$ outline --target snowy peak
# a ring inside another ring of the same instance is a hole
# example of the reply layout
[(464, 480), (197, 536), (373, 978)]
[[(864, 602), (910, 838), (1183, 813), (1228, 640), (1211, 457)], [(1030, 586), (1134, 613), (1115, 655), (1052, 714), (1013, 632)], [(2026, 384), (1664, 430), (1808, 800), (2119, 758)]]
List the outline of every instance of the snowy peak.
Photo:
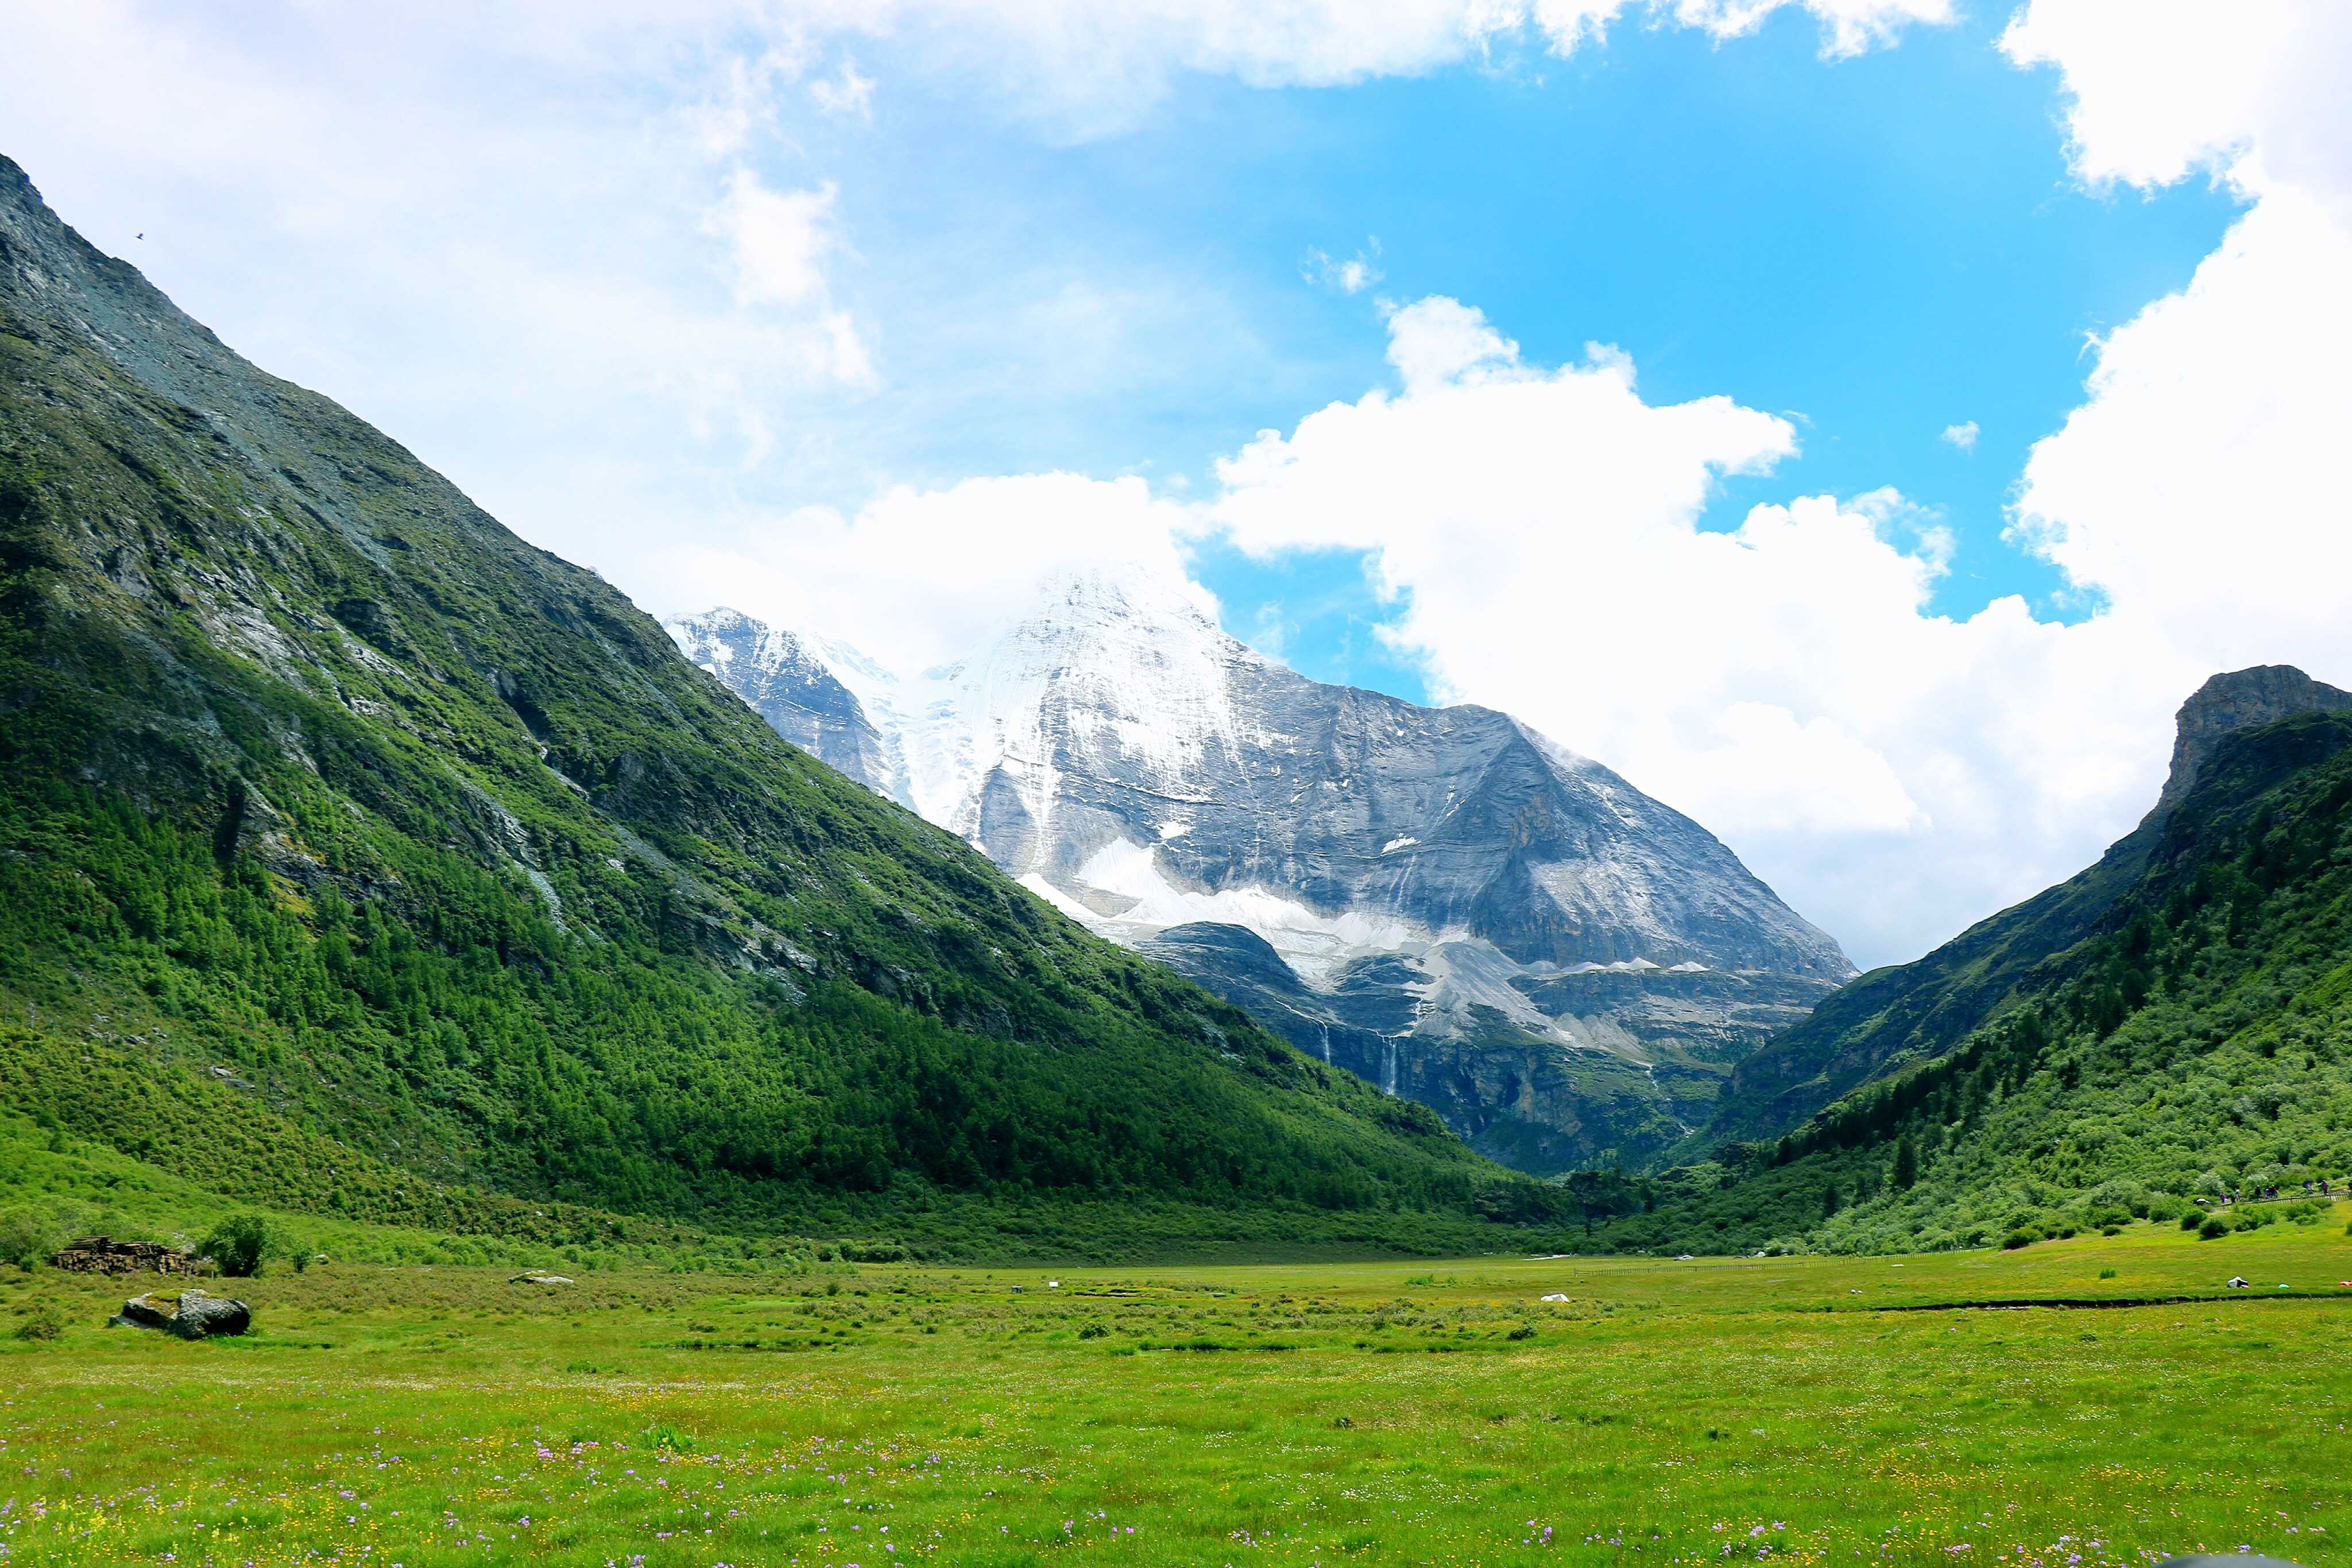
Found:
[(828, 663), (792, 632), (768, 626), (739, 612), (724, 607), (666, 623), (667, 630), (687, 657), (736, 693), (783, 737), (845, 774), (896, 799), (901, 768), (854, 693), (834, 675)]
[(1024, 612), (971, 655), (908, 678), (853, 653), (719, 611), (673, 626), (682, 646), (799, 741), (813, 714), (871, 730), (856, 776), (970, 841), (1092, 925), (1131, 941), (1174, 925), (1224, 921), (1255, 930), (1309, 977), (1326, 980), (1358, 957), (1465, 937), (1486, 942), (1522, 965), (1628, 964), (1800, 973), (1840, 980), (1853, 970), (1832, 941), (1792, 914), (1713, 836), (1600, 765), (1489, 709), (1423, 707), (1378, 694), (1310, 682), (1224, 633), (1193, 590), (1143, 573), (1081, 569), (1046, 578)]
[[(1853, 972), (1836, 943), (1792, 912), (1714, 836), (1600, 765), (1487, 708), (1435, 708), (1307, 679), (1226, 634), (1193, 590), (1138, 573), (1056, 573), (1001, 630), (962, 657), (917, 674), (895, 674), (846, 650), (716, 612), (674, 627), (684, 647), (794, 739), (834, 740), (822, 719), (857, 733), (856, 776), (973, 843), (1043, 898), (1101, 933), (1157, 953), (1323, 1057), (1435, 1105), (1490, 1153), (1538, 1168), (1668, 1145), (1685, 1132), (1685, 1102), (1707, 1099), (1728, 1063)], [(1291, 981), (1267, 979), (1269, 949)]]

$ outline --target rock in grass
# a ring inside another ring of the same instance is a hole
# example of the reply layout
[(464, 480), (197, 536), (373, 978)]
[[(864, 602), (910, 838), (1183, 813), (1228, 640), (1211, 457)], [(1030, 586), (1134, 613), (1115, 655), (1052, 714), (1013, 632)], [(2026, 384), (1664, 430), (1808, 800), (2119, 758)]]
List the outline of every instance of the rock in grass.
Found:
[(183, 1292), (175, 1301), (158, 1293), (127, 1299), (121, 1312), (110, 1320), (110, 1326), (135, 1326), (157, 1329), (191, 1341), (216, 1335), (239, 1335), (248, 1331), (252, 1322), (250, 1307), (242, 1301), (212, 1296), (197, 1289)]
[(509, 1284), (559, 1285), (568, 1285), (575, 1282), (571, 1277), (539, 1271), (527, 1271), (509, 1278)]

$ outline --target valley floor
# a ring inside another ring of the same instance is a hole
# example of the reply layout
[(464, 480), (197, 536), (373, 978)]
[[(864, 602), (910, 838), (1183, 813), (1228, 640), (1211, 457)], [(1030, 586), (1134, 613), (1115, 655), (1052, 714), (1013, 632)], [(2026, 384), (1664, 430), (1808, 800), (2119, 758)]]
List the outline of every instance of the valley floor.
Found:
[[(2107, 1563), (2200, 1548), (2336, 1562), (2352, 1524), (2352, 1247), (2340, 1205), (2326, 1222), (2200, 1240), (2148, 1226), (2013, 1252), (1865, 1259), (1524, 1260), (1028, 1271), (842, 1265), (794, 1275), (588, 1273), (568, 1287), (508, 1284), (506, 1270), (330, 1265), (236, 1284), (258, 1312), (254, 1336), (194, 1344), (100, 1324), (125, 1286), (41, 1271), (0, 1281), (0, 1327), (52, 1302), (69, 1318), (63, 1337), (0, 1347), (0, 1558), (10, 1563), (574, 1563), (637, 1565), (1152, 1563), (1885, 1562)], [(2008, 1310), (1890, 1310), (2032, 1300), (2111, 1304)]]

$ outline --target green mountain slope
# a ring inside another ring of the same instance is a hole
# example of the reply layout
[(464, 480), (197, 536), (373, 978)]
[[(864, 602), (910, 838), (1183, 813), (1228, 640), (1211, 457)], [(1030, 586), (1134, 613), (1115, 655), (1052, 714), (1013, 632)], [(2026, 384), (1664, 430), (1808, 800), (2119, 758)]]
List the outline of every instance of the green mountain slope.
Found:
[[(0, 1015), (25, 1031), (0, 1044), (0, 1100), (127, 1150), (189, 1151), (189, 1096), (226, 1097), (290, 1132), (270, 1186), (299, 1207), (391, 1204), (381, 1218), (429, 1223), (430, 1198), (383, 1197), (414, 1181), (749, 1226), (910, 1218), (978, 1202), (1150, 1204), (1179, 1230), (1183, 1210), (1423, 1217), (1460, 1245), (1484, 1216), (1540, 1216), (1547, 1193), (1475, 1159), (1425, 1113), (1309, 1061), (1169, 971), (1094, 939), (1003, 878), (982, 857), (788, 747), (599, 578), (522, 543), (394, 443), (330, 402), (247, 365), (122, 264), (91, 251), (0, 161)], [(117, 1076), (114, 1092), (72, 1095), (24, 1063), (58, 1042)]]
[[(1726, 1145), (1717, 1163), (1672, 1173), (1644, 1196), (1656, 1211), (1616, 1222), (1612, 1245), (1697, 1250), (1785, 1244), (1886, 1251), (2034, 1239), (2143, 1216), (2191, 1217), (2199, 1197), (2352, 1172), (2352, 713), (2309, 712), (2215, 738), (2189, 780), (2178, 774), (2162, 808), (2089, 873), (1979, 927), (1920, 964), (1879, 978), (1884, 1028), (1903, 1045), (1887, 1066), (1779, 1139)], [(1931, 1055), (1932, 1027), (1952, 1028), (1953, 1044)]]
[(1905, 1062), (1938, 1056), (1994, 1014), (2035, 967), (2088, 936), (2145, 868), (2151, 841), (2145, 826), (2114, 845), (2095, 865), (2030, 900), (1985, 920), (1915, 963), (1873, 970), (1824, 998), (1805, 1019), (1782, 1032), (1733, 1069), (1725, 1093), (1703, 1131), (1676, 1151), (1688, 1155), (1732, 1140), (1768, 1137), (1808, 1116), (1853, 1088)]
[(1707, 1127), (1677, 1151), (1687, 1156), (1732, 1140), (1774, 1136), (1863, 1082), (1911, 1062), (1938, 1056), (1992, 1016), (2014, 996), (2035, 967), (2092, 934), (2147, 868), (2164, 821), (2196, 781), (2214, 749), (2245, 727), (2295, 714), (2352, 709), (2352, 696), (2286, 666), (2260, 666), (2213, 677), (2180, 708), (2171, 774), (2150, 816), (2084, 872), (2024, 903), (1993, 915), (1916, 962), (1874, 970), (1828, 997), (1812, 1012), (1736, 1067)]

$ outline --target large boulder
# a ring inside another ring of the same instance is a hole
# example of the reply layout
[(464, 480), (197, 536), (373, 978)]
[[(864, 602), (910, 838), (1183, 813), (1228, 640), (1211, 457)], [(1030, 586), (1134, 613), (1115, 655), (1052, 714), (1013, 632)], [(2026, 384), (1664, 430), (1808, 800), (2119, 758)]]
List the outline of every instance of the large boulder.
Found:
[(176, 1301), (156, 1294), (130, 1298), (110, 1323), (115, 1326), (137, 1326), (157, 1329), (191, 1341), (216, 1335), (239, 1335), (251, 1327), (251, 1309), (243, 1301), (212, 1296), (199, 1289), (182, 1292)]

